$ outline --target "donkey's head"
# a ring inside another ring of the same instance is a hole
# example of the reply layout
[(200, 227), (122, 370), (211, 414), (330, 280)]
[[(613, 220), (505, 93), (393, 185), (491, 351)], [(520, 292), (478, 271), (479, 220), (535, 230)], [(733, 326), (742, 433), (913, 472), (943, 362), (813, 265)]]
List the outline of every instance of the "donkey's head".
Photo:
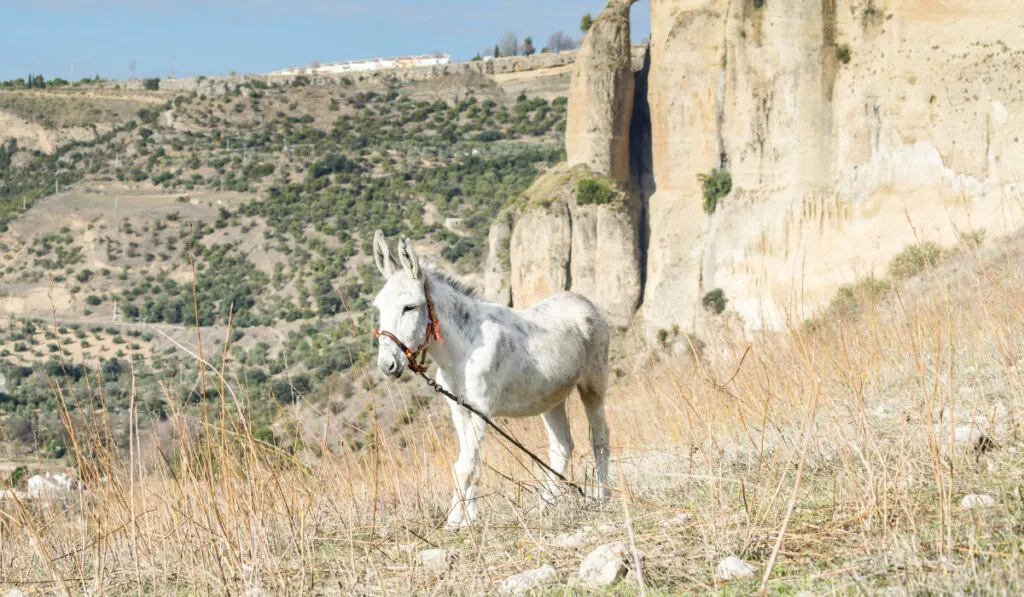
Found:
[[(426, 342), (429, 315), (423, 275), (418, 257), (409, 238), (401, 237), (398, 244), (398, 255), (402, 268), (398, 267), (385, 240), (383, 232), (377, 229), (374, 236), (374, 256), (377, 267), (387, 280), (384, 287), (373, 302), (379, 313), (379, 328), (381, 332), (390, 332), (411, 350), (415, 350)], [(396, 378), (402, 374), (407, 363), (407, 358), (398, 344), (383, 334), (379, 337), (378, 366), (383, 373)]]

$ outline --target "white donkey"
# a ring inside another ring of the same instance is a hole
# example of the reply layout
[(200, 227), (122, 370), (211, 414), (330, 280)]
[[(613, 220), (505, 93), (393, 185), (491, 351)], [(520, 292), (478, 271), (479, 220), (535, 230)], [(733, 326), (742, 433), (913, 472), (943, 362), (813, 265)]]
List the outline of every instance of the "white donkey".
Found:
[[(549, 436), (549, 465), (563, 476), (573, 448), (565, 404), (573, 387), (578, 389), (587, 414), (596, 469), (597, 490), (591, 493), (598, 498), (608, 497), (609, 432), (604, 413), (610, 329), (603, 315), (588, 299), (571, 292), (561, 292), (526, 310), (516, 310), (477, 299), (458, 282), (432, 269), (422, 268), (410, 239), (400, 238), (398, 248), (401, 270), (392, 257), (381, 230), (374, 235), (374, 255), (377, 266), (388, 281), (374, 301), (380, 316), (378, 367), (386, 374), (397, 379), (403, 372), (411, 355), (428, 354), (438, 366), (437, 382), (489, 418), (542, 416)], [(455, 490), (447, 521), (448, 529), (458, 529), (477, 520), (476, 496), (481, 446), (487, 423), (461, 406), (449, 400), (460, 443), (460, 454), (453, 471)], [(548, 504), (564, 489), (551, 474), (542, 496)]]

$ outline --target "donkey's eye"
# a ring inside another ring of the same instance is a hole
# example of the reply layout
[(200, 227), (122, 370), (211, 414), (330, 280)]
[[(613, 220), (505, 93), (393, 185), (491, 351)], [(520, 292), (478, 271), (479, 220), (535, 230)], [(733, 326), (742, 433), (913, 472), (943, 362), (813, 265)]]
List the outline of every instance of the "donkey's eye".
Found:
[(412, 311), (416, 309), (416, 306), (412, 305), (408, 305), (403, 308), (403, 312), (402, 310), (403, 315)]

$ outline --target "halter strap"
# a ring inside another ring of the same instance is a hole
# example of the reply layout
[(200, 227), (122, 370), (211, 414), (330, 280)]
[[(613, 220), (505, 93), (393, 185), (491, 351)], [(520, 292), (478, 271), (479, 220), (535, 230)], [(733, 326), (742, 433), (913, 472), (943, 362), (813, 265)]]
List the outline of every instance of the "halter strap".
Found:
[(424, 341), (414, 352), (391, 332), (384, 330), (372, 330), (374, 337), (378, 339), (383, 336), (393, 341), (403, 352), (408, 360), (410, 369), (416, 373), (425, 372), (427, 368), (425, 363), (426, 357), (426, 349), (433, 338), (440, 344), (443, 343), (439, 324), (430, 292), (428, 283), (425, 277), (423, 284), (428, 314), (428, 319)]

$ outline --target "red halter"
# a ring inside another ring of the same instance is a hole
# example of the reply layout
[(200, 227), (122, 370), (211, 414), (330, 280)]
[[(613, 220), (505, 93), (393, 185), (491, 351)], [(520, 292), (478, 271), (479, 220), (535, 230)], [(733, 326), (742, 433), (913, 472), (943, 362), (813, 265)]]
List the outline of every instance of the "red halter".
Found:
[(426, 350), (432, 338), (436, 340), (439, 344), (443, 343), (440, 328), (426, 279), (424, 279), (423, 285), (428, 313), (428, 319), (425, 338), (422, 344), (414, 351), (409, 348), (391, 332), (383, 330), (372, 330), (374, 337), (378, 339), (383, 336), (391, 340), (403, 351), (409, 362), (409, 368), (416, 373), (425, 372), (427, 368), (425, 364)]

